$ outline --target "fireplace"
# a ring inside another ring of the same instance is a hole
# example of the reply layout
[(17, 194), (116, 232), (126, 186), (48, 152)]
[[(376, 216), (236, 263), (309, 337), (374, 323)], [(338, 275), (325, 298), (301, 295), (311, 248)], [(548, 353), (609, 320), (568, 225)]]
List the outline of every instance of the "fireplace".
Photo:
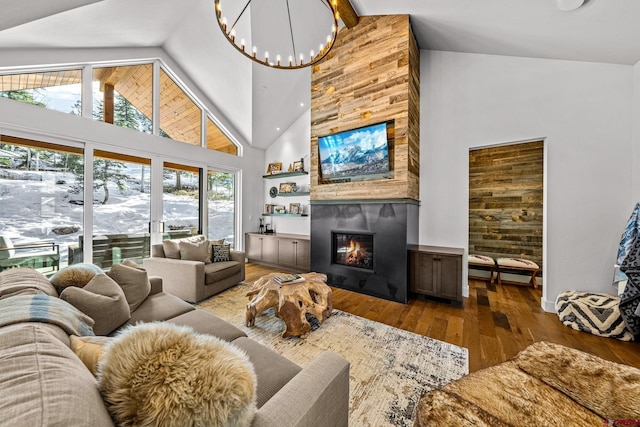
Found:
[(369, 233), (337, 232), (332, 232), (332, 263), (352, 267), (373, 270), (374, 250), (374, 235)]
[(399, 302), (406, 303), (408, 295), (407, 283), (408, 244), (418, 244), (418, 202), (403, 199), (395, 200), (355, 201), (311, 201), (311, 271), (327, 274), (327, 283), (333, 286)]

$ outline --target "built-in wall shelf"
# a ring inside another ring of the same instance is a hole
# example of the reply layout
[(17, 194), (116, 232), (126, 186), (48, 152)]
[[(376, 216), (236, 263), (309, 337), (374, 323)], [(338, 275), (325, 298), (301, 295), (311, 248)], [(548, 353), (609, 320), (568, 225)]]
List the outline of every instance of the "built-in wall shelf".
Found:
[(265, 179), (273, 179), (280, 178), (297, 176), (308, 175), (308, 171), (295, 171), (291, 172), (287, 172), (272, 174), (263, 175), (264, 180)]
[(273, 214), (263, 213), (262, 216), (276, 216), (295, 217), (306, 217), (309, 215), (307, 214), (293, 214), (287, 213)]
[(302, 196), (306, 196), (310, 195), (310, 192), (291, 192), (289, 193), (279, 193), (278, 192), (277, 197), (291, 197)]

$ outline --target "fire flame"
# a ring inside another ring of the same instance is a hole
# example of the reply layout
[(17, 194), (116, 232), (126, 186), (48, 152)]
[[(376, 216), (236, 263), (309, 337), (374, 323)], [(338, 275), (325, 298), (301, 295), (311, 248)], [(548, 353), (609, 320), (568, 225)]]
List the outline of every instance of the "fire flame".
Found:
[(346, 260), (348, 264), (356, 264), (359, 262), (360, 254), (360, 243), (357, 241), (353, 241), (353, 240), (349, 242), (349, 247), (348, 245), (346, 256)]

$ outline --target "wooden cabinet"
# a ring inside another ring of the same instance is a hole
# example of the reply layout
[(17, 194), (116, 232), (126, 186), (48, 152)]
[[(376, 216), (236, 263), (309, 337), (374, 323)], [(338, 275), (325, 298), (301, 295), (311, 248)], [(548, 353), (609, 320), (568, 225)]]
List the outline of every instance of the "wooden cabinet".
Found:
[(310, 246), (309, 237), (304, 235), (282, 234), (270, 234), (246, 233), (245, 238), (245, 246), (248, 260), (252, 262), (260, 263), (282, 267), (287, 270), (303, 271), (308, 272), (310, 265)]
[(278, 257), (278, 242), (270, 236), (257, 234), (247, 233), (246, 235), (245, 244), (247, 257), (250, 261), (253, 260), (269, 263), (277, 263)]
[(462, 258), (465, 250), (458, 248), (423, 246), (412, 246), (409, 250), (409, 286), (411, 292), (438, 298), (446, 299), (458, 304), (462, 304)]
[(278, 263), (284, 265), (290, 266), (309, 271), (310, 261), (310, 255), (309, 257), (310, 247), (309, 240), (278, 238)]

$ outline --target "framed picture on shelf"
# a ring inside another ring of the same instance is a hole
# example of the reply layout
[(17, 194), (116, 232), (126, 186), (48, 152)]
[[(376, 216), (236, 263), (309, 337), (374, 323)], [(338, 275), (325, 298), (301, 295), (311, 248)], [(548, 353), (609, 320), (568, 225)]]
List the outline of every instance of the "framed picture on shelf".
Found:
[(296, 191), (296, 183), (294, 182), (290, 182), (286, 183), (280, 183), (279, 189), (279, 193), (291, 193)]
[(302, 214), (302, 208), (300, 203), (290, 203), (289, 208), (289, 213), (292, 214)]
[(276, 214), (282, 214), (286, 213), (285, 206), (277, 205), (276, 204), (273, 208), (273, 213)]
[(269, 204), (265, 204), (264, 214), (269, 214), (273, 213), (272, 210), (274, 205)]
[(299, 161), (295, 161), (293, 164), (293, 171), (304, 171), (304, 164), (302, 159)]
[(280, 172), (282, 168), (282, 163), (280, 162), (276, 162), (272, 163), (269, 163), (266, 173), (269, 174), (275, 174), (280, 173)]

